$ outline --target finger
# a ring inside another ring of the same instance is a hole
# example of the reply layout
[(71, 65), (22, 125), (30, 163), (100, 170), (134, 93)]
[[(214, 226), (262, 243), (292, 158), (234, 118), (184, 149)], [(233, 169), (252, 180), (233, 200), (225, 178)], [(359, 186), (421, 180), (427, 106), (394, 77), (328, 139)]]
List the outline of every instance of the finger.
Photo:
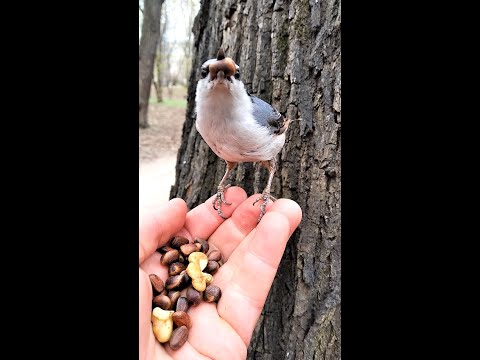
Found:
[(140, 264), (149, 256), (155, 252), (157, 248), (168, 242), (184, 225), (187, 209), (185, 202), (181, 199), (171, 199), (167, 204), (163, 205), (156, 210), (142, 216), (139, 226), (139, 262)]
[[(217, 197), (214, 195), (202, 204), (188, 212), (184, 227), (188, 231), (190, 238), (199, 237), (203, 239), (208, 239), (211, 235), (225, 220), (221, 218), (213, 207), (212, 201)], [(231, 203), (231, 205), (222, 204), (221, 210), (226, 218), (229, 218), (238, 206), (245, 200), (247, 196), (244, 190), (239, 187), (230, 187), (225, 192), (225, 200)], [(184, 234), (180, 233), (181, 235), (185, 236)]]
[(149, 358), (148, 354), (152, 354), (154, 353), (162, 359), (171, 359), (167, 354), (165, 350), (157, 341), (153, 333), (151, 324), (152, 292), (150, 281), (146, 273), (139, 269), (139, 359), (145, 359)]
[(292, 231), (297, 227), (301, 219), (301, 211), (299, 206), (291, 200), (286, 200), (279, 208), (286, 212), (273, 211), (272, 208), (264, 217), (256, 229), (250, 233), (232, 254), (228, 262), (218, 270), (213, 283), (222, 288), (222, 296), (218, 304), (219, 315), (224, 319), (236, 330), (247, 345), (267, 297), (287, 243)]
[[(177, 350), (172, 350), (168, 343), (165, 343), (165, 349), (168, 354), (174, 359), (189, 360), (211, 360), (211, 358), (205, 356), (200, 353), (192, 346), (188, 340), (182, 346), (182, 347)], [(162, 359), (164, 358), (159, 358)]]
[(216, 304), (203, 302), (196, 306), (193, 306), (188, 309), (188, 313), (192, 321), (193, 326), (189, 331), (189, 341), (195, 349), (204, 355), (212, 359), (220, 359), (239, 360), (246, 359), (247, 353), (247, 348), (243, 341), (232, 327), (223, 319), (218, 314)]
[[(256, 194), (251, 196), (240, 204), (237, 209), (233, 212), (232, 216), (223, 223), (219, 227), (212, 235), (209, 239), (209, 243), (213, 245), (213, 247), (221, 251), (224, 262), (228, 259), (230, 255), (238, 245), (257, 225), (260, 209), (261, 202), (257, 202), (253, 207), (253, 203), (261, 194)], [(266, 213), (274, 205), (270, 200), (266, 207)]]

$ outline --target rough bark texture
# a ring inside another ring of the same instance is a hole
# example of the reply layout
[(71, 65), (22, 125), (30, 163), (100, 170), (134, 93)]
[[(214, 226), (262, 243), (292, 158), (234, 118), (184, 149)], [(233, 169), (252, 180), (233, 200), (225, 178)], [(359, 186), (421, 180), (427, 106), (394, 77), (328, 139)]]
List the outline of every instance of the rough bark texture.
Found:
[[(288, 1), (246, 0), (203, 0), (194, 24), (195, 43), (190, 81), (187, 113), (177, 162), (176, 181), (170, 196), (184, 198), (190, 207), (196, 206), (214, 194), (225, 169), (225, 163), (210, 150), (195, 129), (195, 89), (202, 62), (214, 56), (219, 46), (241, 66), (243, 80), (250, 92), (271, 103), (282, 113), (292, 119), (302, 118), (290, 125), (285, 146), (278, 158), (278, 167), (272, 189), (273, 196), (290, 198), (299, 203), (303, 212), (302, 223), (290, 240), (251, 342), (248, 353), (248, 359), (340, 359), (341, 335), (340, 323), (341, 245), (340, 239), (341, 131), (341, 99), (340, 0), (292, 0)], [(235, 182), (252, 195), (254, 185), (261, 190), (266, 183), (266, 170), (256, 177), (253, 164), (241, 164), (235, 172)]]
[(153, 74), (153, 70), (160, 29), (160, 17), (163, 0), (145, 0), (143, 12), (144, 15), (142, 29), (142, 33), (139, 50), (139, 126), (144, 128), (148, 126), (148, 103), (150, 95)]

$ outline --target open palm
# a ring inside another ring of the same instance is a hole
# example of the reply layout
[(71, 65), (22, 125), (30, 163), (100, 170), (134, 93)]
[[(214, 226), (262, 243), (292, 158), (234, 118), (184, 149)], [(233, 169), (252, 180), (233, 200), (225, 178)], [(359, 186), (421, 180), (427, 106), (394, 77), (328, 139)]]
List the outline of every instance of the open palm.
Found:
[[(213, 197), (190, 211), (183, 200), (175, 199), (140, 217), (139, 242), (139, 359), (183, 359), (187, 360), (204, 359), (245, 359), (249, 342), (273, 281), (287, 242), (293, 232), (300, 223), (302, 214), (299, 206), (293, 200), (281, 199), (267, 205), (267, 212), (257, 226), (260, 203), (251, 206), (259, 194), (253, 195), (249, 199), (241, 187), (230, 187), (226, 193), (226, 200), (233, 205), (222, 205), (222, 210), (228, 219), (222, 220), (212, 206)], [(175, 351), (170, 348), (168, 344), (160, 344), (154, 337), (151, 323), (152, 301), (152, 289), (148, 274), (156, 274), (165, 281), (168, 276), (168, 268), (160, 264), (161, 254), (155, 250), (166, 244), (175, 235), (184, 236), (192, 242), (195, 237), (207, 239), (211, 250), (218, 249), (222, 254), (223, 266), (215, 273), (213, 283), (222, 289), (222, 296), (217, 304), (202, 302), (196, 306), (190, 306), (188, 312), (192, 321), (192, 327), (189, 331), (188, 340), (181, 348)]]

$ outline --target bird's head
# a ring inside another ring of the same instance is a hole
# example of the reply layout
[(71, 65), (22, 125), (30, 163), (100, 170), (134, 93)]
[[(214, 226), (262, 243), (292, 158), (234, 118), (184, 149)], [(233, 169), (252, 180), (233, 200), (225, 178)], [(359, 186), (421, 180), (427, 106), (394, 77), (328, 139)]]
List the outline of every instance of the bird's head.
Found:
[(217, 53), (217, 57), (208, 60), (203, 63), (201, 67), (201, 77), (197, 85), (200, 90), (204, 90), (223, 89), (234, 90), (240, 86), (243, 90), (243, 84), (240, 80), (240, 69), (233, 59), (226, 57), (222, 48), (220, 48)]

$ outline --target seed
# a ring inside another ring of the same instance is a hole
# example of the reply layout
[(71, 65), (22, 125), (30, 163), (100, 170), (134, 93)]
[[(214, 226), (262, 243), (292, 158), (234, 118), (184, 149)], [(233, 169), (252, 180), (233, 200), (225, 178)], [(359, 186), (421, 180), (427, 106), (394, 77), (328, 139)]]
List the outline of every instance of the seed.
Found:
[(174, 250), (171, 246), (165, 245), (167, 246), (164, 246), (156, 250), (162, 254), (164, 254), (169, 251)]
[(185, 270), (187, 266), (184, 264), (180, 262), (175, 262), (169, 265), (169, 276), (172, 276), (180, 274), (183, 270)]
[(196, 290), (192, 287), (188, 287), (190, 288), (187, 288), (186, 297), (190, 305), (195, 306), (199, 304), (201, 302), (202, 298), (202, 294)]
[(171, 308), (171, 301), (169, 297), (164, 295), (157, 295), (157, 296), (153, 298), (153, 303), (154, 305), (159, 307), (164, 310), (170, 310)]
[(187, 341), (188, 337), (188, 329), (186, 326), (182, 326), (177, 328), (172, 332), (169, 342), (169, 344), (172, 350), (177, 350), (182, 347), (185, 342)]
[(176, 262), (179, 256), (179, 254), (178, 250), (173, 249), (163, 254), (160, 260), (161, 264), (165, 266), (168, 266), (174, 262)]
[(179, 290), (184, 288), (187, 286), (190, 279), (186, 273), (185, 269), (181, 274), (169, 277), (166, 282), (165, 286), (168, 290), (172, 290), (174, 289)]
[(179, 312), (187, 312), (189, 307), (188, 301), (186, 297), (180, 297), (177, 301), (176, 307), (176, 311)]
[(167, 295), (170, 299), (172, 304), (172, 309), (176, 307), (176, 303), (179, 298), (180, 298), (181, 294), (181, 292), (176, 290), (169, 290)]
[(214, 285), (210, 285), (208, 286), (207, 286), (203, 294), (203, 298), (205, 302), (218, 302), (222, 294), (221, 293), (221, 289), (218, 287)]
[(176, 248), (174, 249), (179, 249), (181, 246), (189, 243), (189, 240), (185, 238), (180, 236), (176, 236), (170, 243), (171, 247)]
[(208, 256), (208, 260), (213, 261), (217, 261), (217, 262), (221, 260), (222, 255), (220, 251), (218, 250), (213, 250)]
[(164, 290), (164, 283), (162, 279), (155, 274), (151, 274), (150, 273), (149, 278), (151, 282), (154, 294), (156, 295), (160, 293)]
[(216, 261), (208, 261), (208, 263), (205, 269), (204, 268), (204, 272), (208, 273), (212, 275), (216, 273), (218, 270), (220, 266), (218, 262)]
[(185, 244), (187, 245), (182, 245), (180, 248), (181, 253), (185, 256), (189, 256), (192, 253), (198, 251), (198, 248), (196, 244)]
[(176, 311), (173, 315), (172, 320), (173, 318), (173, 321), (177, 327), (185, 326), (189, 329), (191, 328), (192, 324), (190, 316), (185, 312), (181, 311)]
[(201, 244), (201, 249), (198, 250), (206, 254), (207, 253), (209, 249), (209, 245), (208, 242), (203, 239), (196, 237), (194, 241), (194, 243), (198, 243)]

